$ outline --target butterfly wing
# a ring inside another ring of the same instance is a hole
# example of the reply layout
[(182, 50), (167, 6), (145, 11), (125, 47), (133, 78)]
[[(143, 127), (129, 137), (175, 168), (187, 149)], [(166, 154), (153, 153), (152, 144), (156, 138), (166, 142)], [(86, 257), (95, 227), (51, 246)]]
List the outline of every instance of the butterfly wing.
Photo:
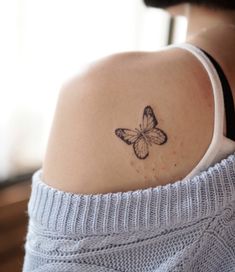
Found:
[(133, 144), (134, 143), (135, 143), (138, 138), (138, 132), (133, 130), (121, 128), (119, 128), (115, 130), (115, 134), (126, 143), (129, 145)]
[(158, 128), (154, 128), (150, 130), (145, 132), (145, 136), (150, 144), (151, 143), (152, 143), (160, 145), (164, 144), (167, 140), (167, 136), (164, 131)]
[(152, 129), (156, 127), (158, 123), (158, 122), (156, 118), (152, 108), (150, 106), (146, 106), (144, 110), (142, 124), (142, 129), (143, 131), (147, 131)]
[(139, 138), (137, 139), (133, 145), (133, 148), (136, 155), (139, 159), (145, 159), (149, 154), (148, 145), (146, 141), (143, 136), (139, 136)]

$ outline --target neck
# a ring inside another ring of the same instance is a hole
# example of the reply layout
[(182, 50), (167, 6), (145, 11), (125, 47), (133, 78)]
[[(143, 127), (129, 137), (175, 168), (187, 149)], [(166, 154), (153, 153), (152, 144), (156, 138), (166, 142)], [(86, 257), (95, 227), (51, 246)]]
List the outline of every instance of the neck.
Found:
[(235, 45), (235, 10), (215, 9), (210, 8), (200, 5), (182, 4), (172, 6), (166, 9), (173, 16), (182, 15), (187, 17), (188, 25), (186, 38), (186, 42), (193, 44), (203, 49), (214, 57), (219, 63), (222, 67), (228, 79), (235, 96), (235, 57), (234, 53)]
[(233, 11), (217, 9), (211, 9), (201, 6), (186, 4), (184, 6), (184, 12), (188, 19), (187, 39), (188, 38), (189, 38), (196, 35), (202, 31), (203, 30), (210, 29), (214, 27), (225, 25), (235, 25), (235, 12)]
[(184, 15), (186, 15), (188, 20), (188, 25), (186, 41), (195, 45), (203, 49), (212, 55), (221, 65), (233, 89), (235, 96), (235, 57), (234, 53), (235, 45), (235, 11), (223, 10), (215, 10), (207, 8), (200, 6), (195, 6), (187, 4), (184, 4)]

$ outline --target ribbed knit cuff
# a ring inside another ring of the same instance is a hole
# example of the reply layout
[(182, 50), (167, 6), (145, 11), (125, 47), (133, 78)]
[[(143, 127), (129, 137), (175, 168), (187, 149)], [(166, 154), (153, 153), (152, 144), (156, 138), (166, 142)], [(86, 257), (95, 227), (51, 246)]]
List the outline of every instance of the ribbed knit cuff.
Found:
[(87, 195), (69, 193), (58, 190), (47, 185), (41, 180), (42, 169), (37, 170), (33, 176), (32, 191), (29, 203), (28, 210), (31, 221), (50, 231), (55, 231), (62, 234), (91, 235), (98, 234), (120, 233), (122, 232), (143, 230), (153, 228), (161, 228), (199, 220), (208, 216), (212, 216), (220, 210), (230, 201), (234, 199), (235, 185), (235, 154), (233, 154), (202, 173), (190, 179), (175, 182), (175, 183), (148, 189), (125, 192), (103, 194)]

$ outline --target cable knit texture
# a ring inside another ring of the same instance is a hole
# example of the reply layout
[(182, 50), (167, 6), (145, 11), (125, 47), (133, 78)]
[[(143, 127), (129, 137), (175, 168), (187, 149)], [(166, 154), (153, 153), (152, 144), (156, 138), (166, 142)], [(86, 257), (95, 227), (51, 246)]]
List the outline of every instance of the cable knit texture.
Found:
[(134, 191), (116, 193), (89, 195), (83, 195), (64, 192), (48, 186), (41, 179), (42, 169), (37, 170), (33, 175), (32, 192), (28, 207), (29, 223), (25, 246), (25, 255), (23, 272), (45, 271), (50, 272), (74, 271), (97, 272), (101, 271), (110, 272), (140, 272), (195, 271), (210, 272), (219, 271), (224, 272), (235, 271), (235, 153), (192, 178), (178, 181), (172, 184)]

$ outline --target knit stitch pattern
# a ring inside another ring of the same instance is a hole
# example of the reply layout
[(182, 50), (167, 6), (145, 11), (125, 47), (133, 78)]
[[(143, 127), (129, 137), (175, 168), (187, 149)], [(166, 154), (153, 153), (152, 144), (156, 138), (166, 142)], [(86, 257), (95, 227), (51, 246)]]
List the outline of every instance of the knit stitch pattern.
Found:
[(41, 178), (42, 169), (37, 170), (33, 175), (31, 196), (28, 207), (29, 223), (25, 246), (25, 255), (23, 272), (55, 271), (60, 272), (69, 271), (100, 272), (146, 272), (191, 271), (212, 272), (219, 271), (226, 272), (235, 271), (235, 153), (231, 155), (190, 179), (179, 180), (172, 184), (145, 189), (126, 192), (88, 195), (76, 194), (60, 191), (45, 184)]

